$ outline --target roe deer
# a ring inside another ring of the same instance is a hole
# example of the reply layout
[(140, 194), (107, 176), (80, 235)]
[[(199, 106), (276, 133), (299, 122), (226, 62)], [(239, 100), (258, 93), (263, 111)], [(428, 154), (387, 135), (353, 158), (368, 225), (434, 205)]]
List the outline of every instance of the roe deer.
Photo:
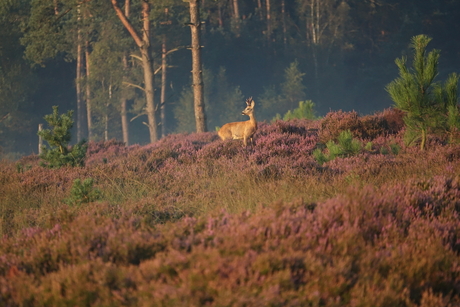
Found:
[(222, 126), (218, 132), (219, 137), (223, 140), (232, 139), (243, 139), (244, 146), (248, 146), (247, 145), (248, 138), (253, 146), (253, 136), (257, 129), (257, 122), (254, 115), (254, 109), (255, 103), (251, 97), (246, 100), (247, 107), (242, 111), (242, 115), (246, 115), (250, 118), (248, 121), (228, 123)]

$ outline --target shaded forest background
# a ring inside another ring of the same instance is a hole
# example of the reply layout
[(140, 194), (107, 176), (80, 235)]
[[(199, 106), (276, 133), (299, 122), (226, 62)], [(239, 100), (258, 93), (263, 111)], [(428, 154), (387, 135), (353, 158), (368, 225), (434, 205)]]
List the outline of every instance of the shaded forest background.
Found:
[[(299, 101), (310, 100), (314, 101), (317, 115), (323, 115), (332, 110), (357, 111), (363, 115), (389, 107), (392, 103), (384, 87), (398, 75), (394, 59), (410, 52), (409, 37), (423, 33), (435, 38), (429, 47), (442, 49), (439, 70), (441, 79), (459, 67), (460, 2), (451, 0), (424, 1), (364, 0), (228, 0), (201, 0), (201, 6), (205, 99), (209, 131), (229, 121), (246, 119), (240, 115), (246, 97), (253, 96), (256, 102), (256, 115), (259, 120), (270, 120), (278, 113), (283, 113), (298, 106)], [(123, 102), (126, 106), (129, 131), (129, 143), (149, 143), (149, 137), (146, 122), (141, 63), (137, 60), (140, 55), (137, 46), (118, 18), (110, 0), (1, 0), (0, 8), (0, 155), (16, 156), (37, 152), (37, 126), (56, 104), (62, 112), (75, 109), (80, 130), (73, 141), (83, 138), (92, 140), (123, 139), (122, 124)], [(190, 78), (191, 63), (188, 3), (178, 0), (150, 1), (150, 12), (153, 65), (156, 75), (155, 99), (161, 135), (194, 131), (193, 100)], [(145, 1), (136, 0), (116, 2), (136, 28), (142, 29), (141, 6)], [(79, 100), (84, 109), (77, 110)]]

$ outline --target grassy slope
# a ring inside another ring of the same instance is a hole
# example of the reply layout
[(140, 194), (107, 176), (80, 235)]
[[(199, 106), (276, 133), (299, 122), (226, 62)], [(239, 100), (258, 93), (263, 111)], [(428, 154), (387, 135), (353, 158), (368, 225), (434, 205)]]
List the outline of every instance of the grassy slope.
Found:
[[(119, 305), (148, 306), (208, 305), (221, 306), (443, 306), (459, 304), (459, 270), (460, 150), (459, 145), (444, 145), (434, 138), (428, 151), (422, 152), (402, 145), (400, 114), (390, 110), (373, 116), (359, 117), (354, 113), (335, 112), (318, 121), (281, 122), (260, 125), (255, 148), (244, 149), (239, 142), (222, 142), (212, 133), (169, 136), (153, 145), (125, 147), (115, 142), (91, 144), (86, 166), (81, 168), (44, 169), (38, 166), (36, 157), (25, 157), (18, 166), (8, 162), (0, 163), (0, 204), (2, 241), (0, 245), (0, 305), (64, 306), (110, 306)], [(319, 165), (312, 157), (313, 150), (345, 129), (349, 129), (365, 143), (372, 140), (372, 149), (353, 157), (341, 158)], [(74, 179), (94, 178), (94, 188), (101, 191), (100, 201), (76, 205), (70, 195)], [(384, 154), (396, 145), (402, 148), (398, 154)]]

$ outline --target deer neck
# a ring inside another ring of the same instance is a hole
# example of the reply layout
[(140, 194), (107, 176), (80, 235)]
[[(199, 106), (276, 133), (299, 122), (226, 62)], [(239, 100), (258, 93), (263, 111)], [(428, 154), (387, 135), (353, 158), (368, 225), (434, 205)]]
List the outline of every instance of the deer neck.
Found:
[(257, 122), (255, 117), (253, 113), (248, 115), (249, 117), (249, 122), (255, 126), (257, 126)]

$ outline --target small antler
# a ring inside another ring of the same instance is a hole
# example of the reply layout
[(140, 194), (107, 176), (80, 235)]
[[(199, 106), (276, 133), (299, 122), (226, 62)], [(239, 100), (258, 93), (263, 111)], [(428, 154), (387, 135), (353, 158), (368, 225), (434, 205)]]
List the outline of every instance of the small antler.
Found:
[(251, 105), (252, 99), (253, 101), (252, 97), (249, 97), (246, 101), (246, 103), (248, 106)]

